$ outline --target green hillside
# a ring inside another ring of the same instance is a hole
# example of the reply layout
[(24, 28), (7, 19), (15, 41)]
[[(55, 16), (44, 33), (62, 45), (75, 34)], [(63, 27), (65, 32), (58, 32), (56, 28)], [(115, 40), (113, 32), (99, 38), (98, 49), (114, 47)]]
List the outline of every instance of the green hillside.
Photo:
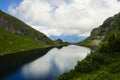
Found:
[(37, 48), (39, 48), (47, 46), (47, 45), (40, 44), (40, 43), (33, 40), (29, 38), (20, 36), (9, 32), (1, 28), (0, 29), (0, 55), (1, 55), (9, 53), (18, 52), (22, 51), (29, 50)]
[(115, 33), (120, 31), (120, 13), (118, 14), (114, 15), (116, 16), (111, 17), (104, 21), (104, 23), (99, 27), (92, 30), (91, 34), (87, 39), (82, 42), (79, 42), (78, 45), (86, 46), (91, 47), (95, 47), (99, 45), (102, 40), (106, 40), (104, 39), (110, 36), (109, 35), (112, 33)]
[(5, 29), (5, 30), (18, 35), (30, 38), (33, 40), (34, 40), (40, 43), (45, 44), (52, 43), (52, 40), (51, 40), (46, 36), (42, 33), (34, 29), (28, 25), (16, 18), (8, 14), (7, 14), (0, 10), (0, 27), (4, 29)]
[(7, 14), (0, 10), (0, 55), (4, 55), (5, 54), (17, 52), (29, 50), (37, 48), (41, 48), (46, 47), (53, 45), (56, 45), (53, 43), (56, 43), (47, 37), (47, 36), (40, 32), (32, 28), (28, 25), (16, 18), (8, 14)]
[[(93, 51), (83, 60), (78, 62), (74, 69), (73, 69), (57, 78), (57, 80), (120, 80), (120, 13), (112, 17), (108, 18), (100, 27), (93, 30), (90, 37), (89, 37), (84, 41), (78, 44), (80, 45), (89, 46), (87, 47), (92, 47), (94, 46), (95, 48), (98, 47), (95, 51)], [(94, 40), (99, 40), (97, 41), (93, 43)]]

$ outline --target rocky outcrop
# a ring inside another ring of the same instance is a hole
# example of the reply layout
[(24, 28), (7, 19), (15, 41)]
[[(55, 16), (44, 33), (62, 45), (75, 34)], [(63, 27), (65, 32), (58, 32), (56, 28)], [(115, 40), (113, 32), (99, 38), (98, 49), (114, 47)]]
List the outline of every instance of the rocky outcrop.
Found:
[(43, 44), (52, 43), (52, 40), (51, 40), (46, 36), (42, 33), (32, 28), (28, 25), (16, 18), (8, 14), (7, 14), (0, 10), (0, 27), (6, 30), (7, 31), (8, 31), (15, 34), (23, 36), (28, 37), (34, 40)]
[(89, 37), (85, 40), (82, 42), (76, 43), (79, 45), (86, 46), (90, 47), (97, 46), (103, 41), (105, 41), (105, 37), (107, 39), (108, 38), (110, 34), (115, 33), (120, 31), (120, 13), (117, 14), (112, 17), (110, 17), (104, 21), (102, 25), (97, 28), (93, 29), (93, 31), (91, 33), (90, 37)]

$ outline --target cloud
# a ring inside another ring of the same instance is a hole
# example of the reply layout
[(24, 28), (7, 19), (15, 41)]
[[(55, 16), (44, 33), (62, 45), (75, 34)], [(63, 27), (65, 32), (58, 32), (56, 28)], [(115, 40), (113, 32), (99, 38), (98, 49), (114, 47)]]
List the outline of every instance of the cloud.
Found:
[(97, 27), (102, 24), (105, 19), (111, 16), (112, 16), (120, 11), (120, 2), (117, 1), (119, 0), (23, 0), (18, 6), (14, 7), (9, 6), (9, 10), (11, 13), (12, 14), (26, 21), (27, 21), (27, 23), (31, 24), (31, 26), (40, 31), (44, 33), (49, 36), (50, 35), (55, 35), (70, 34), (85, 35), (89, 35), (92, 29), (96, 27)]
[(16, 3), (12, 3), (8, 8), (8, 11), (12, 12), (12, 14), (17, 14), (16, 8), (15, 10), (14, 8), (16, 7)]

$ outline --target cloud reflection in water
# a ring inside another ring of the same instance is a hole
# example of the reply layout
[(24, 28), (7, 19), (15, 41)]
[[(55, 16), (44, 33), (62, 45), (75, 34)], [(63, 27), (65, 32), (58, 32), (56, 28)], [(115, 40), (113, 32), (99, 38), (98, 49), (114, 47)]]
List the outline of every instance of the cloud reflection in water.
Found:
[(77, 61), (84, 59), (89, 52), (90, 54), (90, 49), (83, 47), (73, 45), (69, 45), (71, 46), (64, 47), (60, 49), (54, 48), (48, 52), (45, 56), (41, 57), (38, 59), (30, 63), (25, 65), (22, 69), (22, 73), (26, 79), (27, 78), (32, 79), (32, 78), (37, 79), (41, 79), (39, 78), (44, 79), (50, 78), (49, 79), (51, 78), (49, 77), (54, 78), (58, 76), (64, 72), (65, 72), (73, 68), (74, 68), (74, 67), (77, 63)]

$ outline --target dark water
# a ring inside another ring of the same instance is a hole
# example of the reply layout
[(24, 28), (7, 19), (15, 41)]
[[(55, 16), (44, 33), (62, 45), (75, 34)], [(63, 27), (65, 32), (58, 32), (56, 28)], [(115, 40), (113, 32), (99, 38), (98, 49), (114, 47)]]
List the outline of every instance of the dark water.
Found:
[(68, 71), (73, 68), (74, 68), (74, 67), (77, 63), (77, 61), (84, 59), (87, 55), (88, 54), (90, 53), (90, 49), (87, 48), (74, 45), (69, 45), (71, 46), (64, 47), (57, 49), (59, 48), (54, 48), (48, 51), (45, 55), (34, 60), (24, 65), (15, 72), (11, 74), (5, 78), (3, 79), (6, 80), (53, 80), (57, 77), (63, 73)]

